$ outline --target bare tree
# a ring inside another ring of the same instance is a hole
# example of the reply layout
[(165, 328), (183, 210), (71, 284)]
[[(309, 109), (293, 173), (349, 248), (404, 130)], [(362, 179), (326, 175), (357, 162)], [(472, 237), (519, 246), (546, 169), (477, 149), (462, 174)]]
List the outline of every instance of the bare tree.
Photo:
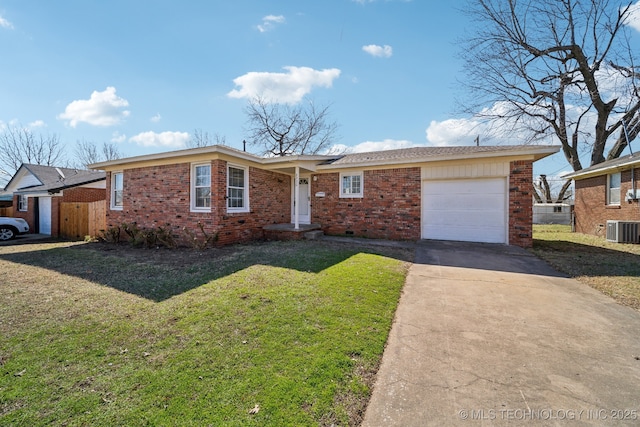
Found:
[(557, 187), (550, 185), (546, 175), (540, 175), (537, 181), (533, 183), (533, 194), (534, 198), (537, 203), (562, 203), (569, 199), (572, 195), (569, 191), (572, 181), (570, 180), (564, 180), (563, 184), (559, 190), (555, 190)]
[(213, 138), (208, 132), (206, 132), (200, 129), (195, 129), (193, 134), (187, 143), (187, 147), (192, 148), (196, 148), (209, 146), (214, 145), (226, 145), (226, 137), (216, 133), (213, 134)]
[(0, 169), (7, 175), (12, 175), (24, 163), (52, 166), (61, 166), (64, 161), (65, 164), (64, 148), (56, 134), (49, 135), (35, 134), (29, 128), (18, 125), (9, 125), (3, 129), (0, 135)]
[(110, 143), (104, 142), (100, 151), (97, 145), (92, 142), (84, 140), (76, 142), (75, 154), (78, 165), (81, 168), (85, 168), (90, 164), (99, 162), (119, 159), (123, 156), (115, 143)]
[(335, 122), (329, 122), (329, 106), (317, 108), (313, 102), (292, 106), (287, 104), (269, 103), (262, 98), (257, 97), (250, 101), (246, 108), (247, 120), (247, 127), (249, 143), (263, 148), (264, 154), (283, 156), (295, 154), (317, 154), (329, 148), (334, 140), (338, 126)]
[(471, 96), (463, 110), (485, 119), (502, 131), (508, 130), (529, 142), (557, 139), (568, 162), (575, 171), (582, 169), (580, 154), (590, 153), (590, 165), (595, 165), (607, 159), (618, 158), (629, 142), (635, 139), (640, 131), (640, 69), (634, 56), (639, 50), (631, 47), (627, 24), (632, 10), (632, 3), (607, 0), (475, 0), (469, 2), (469, 14), (477, 23), (477, 33), (467, 41), (463, 56), (466, 62), (466, 85)]

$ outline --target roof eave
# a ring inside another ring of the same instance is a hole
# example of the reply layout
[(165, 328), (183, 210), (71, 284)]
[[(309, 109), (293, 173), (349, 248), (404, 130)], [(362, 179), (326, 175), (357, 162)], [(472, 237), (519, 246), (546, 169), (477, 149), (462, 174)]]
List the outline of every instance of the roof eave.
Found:
[(220, 145), (211, 145), (213, 146), (200, 147), (168, 152), (157, 153), (101, 162), (91, 164), (87, 165), (88, 168), (98, 170), (114, 169), (120, 166), (150, 161), (154, 161), (175, 158), (195, 156), (209, 154), (224, 154), (250, 161), (259, 162), (262, 158), (250, 153), (244, 152)]
[(334, 164), (319, 165), (317, 169), (321, 170), (340, 169), (379, 166), (389, 166), (403, 164), (415, 164), (472, 159), (507, 157), (515, 157), (530, 156), (536, 161), (558, 152), (560, 148), (559, 146), (530, 146), (530, 149), (524, 150), (518, 149), (514, 150), (502, 151), (481, 152), (469, 154), (470, 153), (460, 153), (430, 156), (417, 157), (412, 159), (402, 159), (372, 160), (352, 163)]
[(640, 166), (640, 158), (632, 158), (627, 162), (603, 167), (584, 171), (586, 170), (577, 171), (566, 175), (562, 178), (571, 179), (584, 179), (592, 177), (606, 174), (612, 171), (623, 170), (637, 166)]

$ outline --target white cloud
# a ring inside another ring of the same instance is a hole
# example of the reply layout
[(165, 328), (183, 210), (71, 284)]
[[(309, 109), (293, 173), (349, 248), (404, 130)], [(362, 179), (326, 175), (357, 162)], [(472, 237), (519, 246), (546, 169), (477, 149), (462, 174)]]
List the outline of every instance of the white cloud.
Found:
[(392, 56), (393, 50), (391, 46), (387, 45), (381, 46), (372, 44), (370, 45), (366, 45), (362, 47), (362, 50), (371, 55), (375, 57), (381, 57), (388, 58)]
[(640, 2), (639, 0), (636, 4), (632, 5), (630, 11), (629, 16), (626, 24), (638, 31), (640, 31)]
[(328, 150), (328, 154), (347, 153), (358, 153), (399, 149), (415, 147), (419, 146), (423, 146), (426, 144), (417, 144), (407, 140), (400, 140), (387, 139), (380, 141), (366, 141), (353, 146), (349, 146), (342, 144), (335, 144)]
[(88, 100), (76, 100), (72, 102), (65, 108), (65, 112), (59, 115), (57, 119), (68, 120), (70, 126), (75, 128), (79, 123), (83, 122), (95, 126), (112, 126), (118, 124), (125, 118), (129, 116), (130, 112), (123, 109), (129, 105), (128, 101), (116, 95), (116, 89), (113, 87), (108, 87), (102, 92), (94, 91)]
[(189, 133), (185, 132), (175, 132), (167, 131), (159, 133), (148, 131), (139, 134), (130, 138), (129, 141), (144, 147), (165, 147), (180, 148), (185, 146), (190, 137)]
[(151, 117), (150, 121), (154, 123), (156, 123), (160, 122), (162, 118), (160, 114), (158, 112), (157, 114), (152, 117)]
[(12, 23), (6, 19), (4, 17), (0, 16), (0, 27), (7, 29), (14, 29), (14, 27)]
[(483, 125), (478, 121), (471, 119), (448, 119), (440, 122), (436, 121), (432, 121), (426, 131), (426, 139), (431, 145), (438, 146), (463, 145), (473, 145), (477, 135), (482, 133), (483, 129)]
[(285, 17), (281, 15), (268, 15), (262, 18), (262, 23), (256, 27), (259, 31), (263, 33), (274, 29), (277, 24), (281, 24), (285, 22)]
[(44, 121), (42, 120), (37, 120), (28, 124), (28, 127), (31, 128), (37, 128), (46, 127), (46, 125)]
[(117, 132), (113, 132), (111, 140), (111, 142), (120, 143), (122, 143), (126, 141), (126, 135), (124, 134), (120, 134), (120, 133), (116, 131)]
[(331, 87), (334, 80), (340, 76), (341, 71), (337, 68), (318, 70), (307, 67), (299, 67), (289, 66), (284, 68), (288, 73), (250, 72), (236, 78), (232, 82), (241, 89), (234, 89), (226, 95), (232, 98), (244, 98), (251, 99), (258, 96), (269, 102), (275, 102), (293, 104), (300, 102), (314, 87)]

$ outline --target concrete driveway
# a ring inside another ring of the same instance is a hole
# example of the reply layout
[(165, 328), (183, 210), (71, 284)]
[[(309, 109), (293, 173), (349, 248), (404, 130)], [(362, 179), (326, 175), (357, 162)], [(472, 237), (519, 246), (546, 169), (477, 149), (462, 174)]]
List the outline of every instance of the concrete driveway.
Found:
[(585, 285), (556, 273), (547, 264), (519, 248), (497, 245), (431, 241), (418, 244), (416, 263), (411, 269), (403, 292), (363, 426), (536, 425), (640, 425), (640, 313), (625, 307)]

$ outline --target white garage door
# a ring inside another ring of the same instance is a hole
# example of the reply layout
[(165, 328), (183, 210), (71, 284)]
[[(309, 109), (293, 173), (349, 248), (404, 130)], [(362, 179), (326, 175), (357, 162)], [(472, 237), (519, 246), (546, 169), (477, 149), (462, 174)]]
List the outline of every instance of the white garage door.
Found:
[(507, 243), (507, 213), (506, 178), (490, 178), (488, 179), (471, 179), (424, 181), (422, 199), (423, 206), (422, 229), (422, 239), (451, 240), (496, 243)]

